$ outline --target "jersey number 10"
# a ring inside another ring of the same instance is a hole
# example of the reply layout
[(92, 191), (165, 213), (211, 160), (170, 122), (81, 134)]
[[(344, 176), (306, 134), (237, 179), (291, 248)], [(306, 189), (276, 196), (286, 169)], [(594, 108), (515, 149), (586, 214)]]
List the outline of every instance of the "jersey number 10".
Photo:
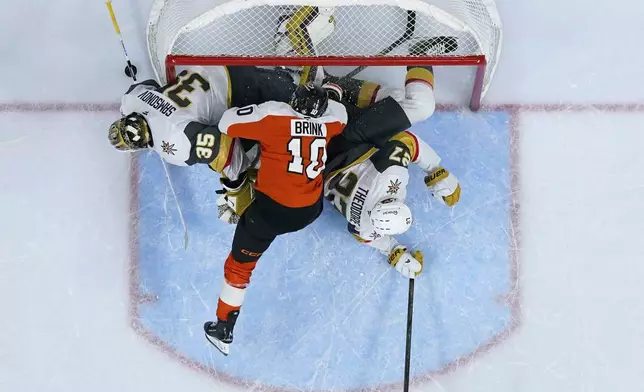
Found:
[(303, 141), (301, 137), (294, 137), (289, 140), (287, 147), (292, 156), (287, 168), (287, 171), (291, 173), (306, 174), (307, 178), (313, 180), (321, 174), (325, 167), (325, 162), (327, 158), (326, 145), (326, 139), (322, 138), (313, 139), (308, 146), (309, 152), (310, 162), (304, 169), (303, 160), (302, 145)]

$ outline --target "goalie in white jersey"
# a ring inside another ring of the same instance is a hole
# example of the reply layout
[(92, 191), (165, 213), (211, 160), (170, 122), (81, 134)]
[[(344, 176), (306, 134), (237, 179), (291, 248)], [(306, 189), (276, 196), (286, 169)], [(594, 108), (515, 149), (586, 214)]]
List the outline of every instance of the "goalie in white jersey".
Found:
[(220, 133), (216, 126), (225, 111), (233, 105), (243, 106), (270, 100), (289, 100), (292, 82), (289, 77), (274, 77), (271, 84), (260, 77), (261, 71), (253, 67), (222, 67), (193, 67), (180, 73), (175, 82), (162, 87), (152, 80), (133, 85), (122, 98), (121, 111), (123, 117), (112, 124), (109, 131), (109, 138), (112, 145), (119, 150), (128, 151), (150, 148), (157, 152), (168, 163), (181, 166), (186, 166), (198, 163), (208, 164), (215, 171), (228, 175), (233, 179), (249, 165), (247, 152), (242, 146), (242, 141)]
[(388, 261), (405, 277), (414, 278), (422, 271), (423, 257), (421, 250), (412, 251), (398, 242), (394, 236), (406, 232), (412, 224), (413, 219), (411, 211), (405, 203), (406, 189), (409, 179), (407, 166), (412, 161), (427, 173), (425, 183), (434, 196), (448, 206), (452, 206), (459, 201), (461, 189), (456, 177), (440, 166), (440, 157), (429, 145), (410, 132), (406, 130), (391, 138), (385, 147), (378, 149), (366, 145), (360, 146), (332, 158), (328, 164), (325, 174), (325, 196), (348, 220), (348, 229), (357, 240), (375, 248), (388, 257)]

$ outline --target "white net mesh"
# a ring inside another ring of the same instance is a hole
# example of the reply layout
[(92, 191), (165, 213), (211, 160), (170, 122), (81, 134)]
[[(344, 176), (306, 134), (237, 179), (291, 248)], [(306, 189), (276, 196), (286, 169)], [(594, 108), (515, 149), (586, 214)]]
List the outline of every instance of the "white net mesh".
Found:
[[(465, 56), (484, 55), (488, 64), (483, 83), (484, 94), (495, 70), (501, 43), (501, 26), (494, 0), (264, 0), (156, 0), (152, 9), (147, 33), (149, 54), (159, 80), (165, 80), (165, 60), (167, 55), (189, 55), (215, 57), (224, 56), (249, 57), (248, 64), (253, 64), (252, 57), (277, 56), (274, 40), (280, 17), (294, 12), (301, 6), (332, 7), (336, 25), (331, 35), (315, 45), (316, 56), (363, 57), (379, 57), (384, 63), (388, 57), (410, 56), (455, 59)], [(437, 36), (456, 37), (459, 48), (446, 54), (434, 55), (410, 54), (410, 47), (416, 43)], [(404, 35), (408, 24), (408, 11), (415, 11), (415, 22), (413, 35), (402, 44), (382, 57), (377, 54)]]

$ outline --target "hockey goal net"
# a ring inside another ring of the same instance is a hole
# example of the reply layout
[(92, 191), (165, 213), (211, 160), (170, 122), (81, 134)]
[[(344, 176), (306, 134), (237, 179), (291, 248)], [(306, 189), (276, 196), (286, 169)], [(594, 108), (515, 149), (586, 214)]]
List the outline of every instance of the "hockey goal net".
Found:
[[(449, 66), (477, 66), (470, 106), (477, 111), (481, 99), (487, 91), (495, 71), (501, 46), (502, 35), (500, 19), (493, 0), (220, 0), (154, 0), (147, 31), (148, 50), (157, 78), (161, 81), (173, 80), (177, 66), (205, 65), (305, 66), (310, 65), (337, 66), (397, 66), (420, 65)], [(335, 28), (329, 36), (315, 45), (315, 53), (307, 55), (288, 54), (278, 56), (275, 45), (275, 36), (281, 18), (303, 6), (332, 7)], [(409, 49), (418, 43), (426, 42), (433, 37), (455, 37), (457, 44), (439, 53), (420, 53)]]

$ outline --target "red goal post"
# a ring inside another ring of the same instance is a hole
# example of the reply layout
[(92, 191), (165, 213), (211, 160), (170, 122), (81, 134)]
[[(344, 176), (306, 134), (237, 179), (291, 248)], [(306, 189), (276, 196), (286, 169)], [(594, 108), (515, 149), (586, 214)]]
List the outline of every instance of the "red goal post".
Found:
[[(477, 110), (489, 86), (496, 68), (502, 37), (500, 20), (493, 0), (212, 0), (155, 0), (151, 13), (147, 31), (148, 51), (157, 79), (163, 82), (174, 79), (176, 67), (196, 65), (208, 66), (225, 65), (288, 66), (402, 66), (421, 65), (444, 66), (476, 66), (476, 71), (470, 103), (471, 110)], [(277, 55), (274, 38), (280, 18), (303, 6), (330, 7), (335, 19), (335, 28), (331, 35), (315, 46), (316, 54), (310, 56), (292, 55)], [(459, 47), (450, 53), (438, 54), (411, 54), (409, 48), (415, 43), (441, 36), (456, 37)], [(409, 30), (409, 13), (414, 12), (414, 26)]]

